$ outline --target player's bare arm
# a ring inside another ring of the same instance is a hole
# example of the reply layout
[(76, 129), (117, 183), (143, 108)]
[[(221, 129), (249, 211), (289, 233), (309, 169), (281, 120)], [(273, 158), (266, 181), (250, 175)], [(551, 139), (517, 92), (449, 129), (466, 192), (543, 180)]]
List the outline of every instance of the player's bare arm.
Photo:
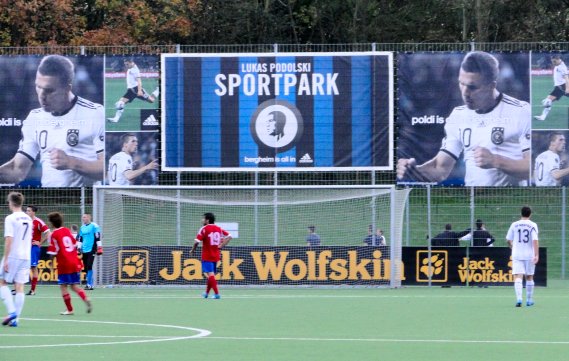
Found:
[(224, 247), (226, 245), (232, 240), (232, 236), (230, 235), (228, 235), (224, 237), (222, 242), (219, 247), (220, 248)]
[(4, 272), (8, 272), (9, 268), (8, 262), (9, 264), (8, 257), (9, 255), (11, 250), (11, 246), (13, 241), (13, 237), (11, 236), (7, 236), (6, 238), (5, 236), (4, 256)]
[(529, 177), (530, 157), (530, 152), (526, 150), (523, 154), (523, 158), (518, 160), (513, 159), (492, 153), (486, 147), (476, 147), (473, 151), (473, 157), (476, 166), (485, 169), (497, 168), (512, 176), (522, 179), (526, 179)]
[(137, 83), (137, 88), (138, 86), (137, 95), (139, 96), (143, 96), (144, 92), (143, 94), (142, 82), (140, 77), (138, 77), (137, 79), (136, 77)]
[(439, 182), (445, 180), (452, 170), (456, 162), (456, 160), (447, 153), (440, 151), (435, 157), (421, 165), (416, 165), (416, 162), (414, 158), (406, 159), (399, 159), (397, 166), (397, 177), (400, 179), (407, 175), (408, 175), (413, 179), (419, 181)]
[(539, 262), (539, 240), (535, 239), (533, 240), (533, 244), (534, 254), (533, 263), (536, 264)]
[(66, 154), (62, 149), (55, 148), (50, 151), (50, 158), (52, 166), (56, 169), (61, 170), (71, 169), (82, 175), (95, 179), (103, 179), (104, 171), (104, 152), (100, 152), (97, 156), (97, 160), (93, 161), (89, 161)]
[(16, 153), (14, 157), (11, 160), (0, 166), (0, 183), (18, 183), (25, 179), (31, 168), (33, 164), (32, 160), (20, 153)]
[(158, 161), (159, 160), (155, 159), (144, 166), (138, 169), (134, 170), (128, 170), (124, 172), (124, 176), (130, 181), (132, 181), (133, 180), (147, 171), (153, 170), (157, 170), (159, 167)]
[(198, 240), (194, 240), (194, 243), (191, 250), (190, 251), (190, 255), (192, 255), (196, 250), (200, 242)]
[(556, 169), (551, 171), (551, 175), (555, 180), (559, 180), (564, 177), (569, 175), (569, 168), (565, 168), (563, 169)]

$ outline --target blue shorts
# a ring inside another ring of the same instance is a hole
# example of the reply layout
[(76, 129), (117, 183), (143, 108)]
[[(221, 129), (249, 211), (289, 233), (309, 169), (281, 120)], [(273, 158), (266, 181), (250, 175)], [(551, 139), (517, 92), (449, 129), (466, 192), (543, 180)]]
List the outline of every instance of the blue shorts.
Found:
[(58, 275), (58, 284), (61, 285), (80, 284), (80, 271), (76, 273), (66, 274), (62, 274)]
[(216, 262), (206, 261), (202, 261), (202, 272), (205, 273), (213, 272), (214, 274), (218, 272), (217, 271)]
[(30, 266), (33, 267), (37, 267), (40, 259), (41, 251), (41, 247), (36, 245), (32, 245), (31, 250), (31, 262)]

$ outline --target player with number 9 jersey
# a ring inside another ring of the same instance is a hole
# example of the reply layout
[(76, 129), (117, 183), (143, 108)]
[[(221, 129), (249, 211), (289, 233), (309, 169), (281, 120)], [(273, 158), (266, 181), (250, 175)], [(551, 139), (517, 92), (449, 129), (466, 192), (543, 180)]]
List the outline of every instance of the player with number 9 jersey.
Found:
[(49, 247), (47, 253), (51, 255), (55, 255), (57, 260), (57, 270), (59, 275), (70, 274), (76, 273), (81, 271), (83, 267), (82, 262), (78, 257), (77, 252), (76, 241), (68, 228), (64, 227), (61, 227), (54, 230), (51, 234)]
[(217, 262), (220, 260), (220, 251), (219, 247), (226, 236), (230, 236), (229, 232), (228, 232), (215, 224), (207, 224), (202, 227), (199, 231), (195, 239), (202, 243), (202, 261)]

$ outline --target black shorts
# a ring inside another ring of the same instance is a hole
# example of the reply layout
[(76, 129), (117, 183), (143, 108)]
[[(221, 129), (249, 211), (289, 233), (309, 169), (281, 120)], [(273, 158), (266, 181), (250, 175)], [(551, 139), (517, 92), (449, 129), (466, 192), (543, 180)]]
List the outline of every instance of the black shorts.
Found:
[(566, 84), (562, 84), (562, 85), (556, 86), (555, 85), (554, 90), (549, 94), (557, 99), (561, 99), (564, 96), (569, 96), (565, 91), (566, 87)]
[(122, 97), (128, 99), (127, 103), (133, 102), (132, 101), (136, 98), (147, 101), (148, 96), (149, 97), (148, 93), (143, 89), (142, 88), (143, 94), (147, 96), (138, 96), (138, 87), (133, 87), (135, 88), (128, 88), (126, 92)]
[(84, 271), (86, 272), (92, 270), (92, 268), (95, 258), (95, 252), (86, 252), (84, 253), (83, 254), (83, 258), (82, 258), (84, 266), (83, 272)]

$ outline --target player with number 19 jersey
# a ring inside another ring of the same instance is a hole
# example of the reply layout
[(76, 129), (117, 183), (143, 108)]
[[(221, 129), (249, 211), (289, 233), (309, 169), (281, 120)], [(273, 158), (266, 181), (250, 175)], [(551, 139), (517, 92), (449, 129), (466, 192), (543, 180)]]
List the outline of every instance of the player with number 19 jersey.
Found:
[(26, 156), (33, 162), (39, 153), (42, 167), (42, 176), (41, 181), (43, 187), (75, 187), (92, 185), (95, 180), (86, 177), (70, 169), (59, 170), (52, 167), (50, 157), (50, 151), (55, 148), (61, 149), (68, 155), (90, 161), (95, 161), (100, 153), (105, 150), (104, 135), (104, 109), (102, 105), (94, 103), (80, 97), (75, 97), (72, 108), (63, 114), (53, 114), (40, 108), (32, 110), (23, 123), (22, 130), (22, 139), (19, 146), (18, 152)]
[(81, 271), (83, 267), (82, 261), (78, 258), (77, 254), (76, 241), (68, 228), (64, 227), (60, 227), (52, 232), (50, 238), (50, 244), (47, 253), (51, 255), (56, 255), (58, 275), (69, 274), (73, 274)]
[(202, 261), (217, 262), (220, 260), (220, 253), (219, 246), (223, 240), (224, 237), (229, 235), (229, 232), (221, 228), (215, 224), (207, 224), (200, 229), (195, 239), (200, 242), (202, 242)]
[(505, 238), (512, 241), (512, 260), (519, 260), (523, 261), (532, 260), (535, 254), (534, 251), (534, 240), (539, 240), (538, 235), (538, 227), (536, 223), (528, 219), (522, 219), (512, 223)]
[(441, 150), (457, 160), (463, 151), (466, 171), (465, 176), (465, 186), (525, 186), (529, 178), (530, 170), (528, 165), (527, 179), (521, 179), (511, 176), (497, 168), (484, 169), (475, 165), (474, 150), (478, 147), (484, 147), (494, 154), (500, 155), (515, 160), (523, 159), (523, 153), (529, 151), (531, 146), (531, 110), (529, 104), (504, 94), (500, 94), (498, 104), (487, 113), (479, 113), (464, 105), (455, 108), (446, 120), (445, 131), (446, 135), (442, 143)]

